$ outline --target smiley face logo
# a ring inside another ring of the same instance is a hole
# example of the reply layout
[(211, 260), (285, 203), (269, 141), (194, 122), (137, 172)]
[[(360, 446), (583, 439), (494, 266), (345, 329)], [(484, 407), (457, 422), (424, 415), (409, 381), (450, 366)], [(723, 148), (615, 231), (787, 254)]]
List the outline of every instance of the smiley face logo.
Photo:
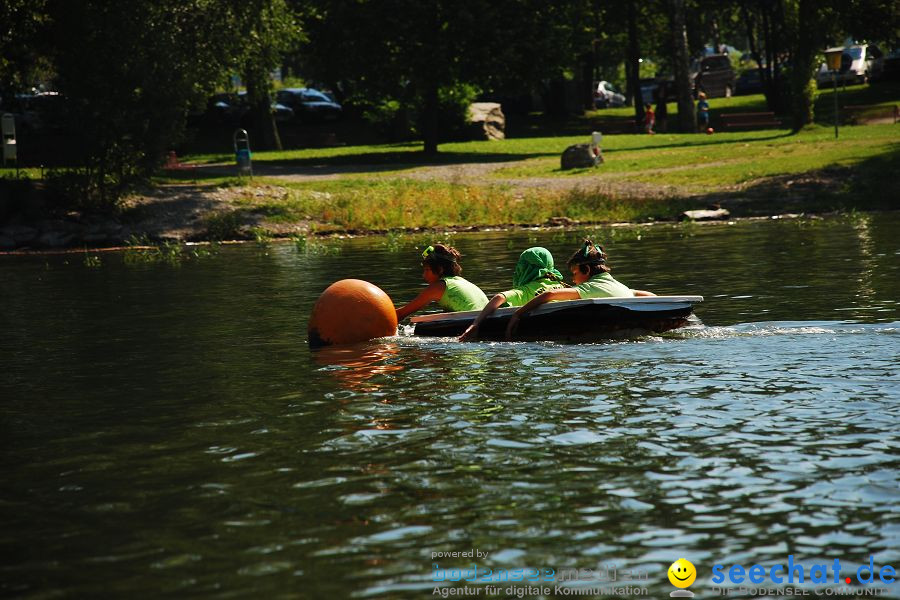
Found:
[(693, 564), (684, 558), (681, 558), (671, 564), (667, 572), (670, 583), (677, 588), (687, 588), (695, 581), (697, 572)]

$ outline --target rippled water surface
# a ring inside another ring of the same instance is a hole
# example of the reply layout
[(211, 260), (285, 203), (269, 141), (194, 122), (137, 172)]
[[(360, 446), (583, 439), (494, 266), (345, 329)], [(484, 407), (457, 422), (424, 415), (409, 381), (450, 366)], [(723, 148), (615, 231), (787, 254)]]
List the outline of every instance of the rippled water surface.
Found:
[[(785, 563), (789, 554), (806, 564), (824, 563), (900, 565), (900, 215), (890, 214), (814, 221), (770, 221), (710, 226), (667, 226), (591, 231), (607, 245), (617, 278), (637, 289), (706, 296), (694, 326), (662, 337), (586, 345), (539, 343), (461, 343), (402, 335), (356, 347), (311, 353), (306, 346), (306, 318), (320, 291), (337, 279), (356, 277), (376, 282), (400, 304), (422, 289), (418, 255), (432, 237), (406, 235), (332, 243), (299, 251), (292, 245), (221, 247), (214, 256), (171, 265), (102, 254), (99, 267), (80, 256), (1, 257), (0, 432), (0, 593), (26, 597), (432, 597), (434, 562), (442, 568), (596, 568), (603, 564), (646, 572), (649, 597), (666, 597), (671, 589), (664, 572), (681, 555), (698, 566), (695, 594), (710, 598), (712, 565)], [(465, 274), (490, 292), (508, 288), (516, 254), (529, 245), (546, 245), (563, 264), (585, 231), (456, 234), (451, 241), (465, 253)], [(488, 553), (487, 558), (433, 558), (433, 553), (475, 550)], [(900, 597), (896, 582), (886, 595)]]

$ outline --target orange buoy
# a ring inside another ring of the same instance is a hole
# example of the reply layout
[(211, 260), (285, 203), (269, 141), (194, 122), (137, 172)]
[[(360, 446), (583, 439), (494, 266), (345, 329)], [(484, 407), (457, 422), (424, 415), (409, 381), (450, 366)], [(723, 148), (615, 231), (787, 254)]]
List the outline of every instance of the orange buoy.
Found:
[(314, 348), (336, 344), (348, 344), (396, 334), (398, 323), (393, 303), (387, 294), (377, 286), (366, 281), (354, 279), (346, 279), (335, 282), (322, 293), (313, 308), (308, 325), (309, 345)]

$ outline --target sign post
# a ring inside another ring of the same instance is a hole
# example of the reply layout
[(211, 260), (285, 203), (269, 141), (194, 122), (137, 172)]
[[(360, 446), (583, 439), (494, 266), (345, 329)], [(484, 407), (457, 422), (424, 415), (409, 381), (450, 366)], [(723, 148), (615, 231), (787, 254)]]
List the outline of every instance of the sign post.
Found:
[(838, 92), (836, 76), (841, 67), (841, 60), (843, 52), (843, 48), (833, 48), (825, 52), (827, 65), (832, 72), (834, 104), (834, 116), (835, 138), (838, 139), (838, 123), (839, 119), (838, 108)]

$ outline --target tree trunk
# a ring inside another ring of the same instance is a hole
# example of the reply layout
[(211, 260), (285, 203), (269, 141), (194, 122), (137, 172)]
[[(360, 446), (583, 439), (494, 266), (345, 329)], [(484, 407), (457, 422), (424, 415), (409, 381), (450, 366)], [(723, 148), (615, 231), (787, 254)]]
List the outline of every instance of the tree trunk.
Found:
[(592, 83), (593, 81), (593, 53), (586, 53), (581, 55), (580, 59), (581, 83), (580, 88), (582, 95), (582, 104), (584, 109), (589, 110), (594, 110), (594, 99), (593, 95), (594, 91)]
[(271, 99), (268, 87), (268, 73), (247, 72), (246, 76), (247, 96), (250, 112), (250, 118), (256, 137), (256, 142), (251, 141), (259, 150), (283, 150), (279, 134), (271, 108)]
[(812, 80), (816, 69), (818, 52), (817, 35), (817, 12), (814, 0), (799, 0), (797, 22), (800, 24), (794, 38), (796, 46), (793, 50), (793, 63), (791, 73), (791, 103), (792, 127), (795, 132), (800, 130), (804, 126), (812, 123), (814, 119), (814, 105), (815, 86)]
[(775, 42), (776, 34), (774, 30), (773, 20), (768, 12), (768, 7), (764, 5), (761, 7), (762, 19), (762, 30), (764, 38), (765, 62), (766, 79), (767, 83), (765, 96), (769, 110), (776, 113), (781, 113), (782, 101), (776, 61), (776, 53)]
[(767, 106), (771, 112), (782, 113), (782, 97), (781, 84), (778, 75), (779, 38), (776, 23), (785, 20), (776, 14), (777, 8), (770, 3), (757, 3), (752, 9), (749, 2), (741, 2), (741, 14), (746, 26), (748, 41), (751, 53), (758, 64), (760, 77)]
[(710, 21), (710, 25), (712, 33), (714, 53), (719, 53), (722, 48), (721, 38), (717, 15), (715, 11), (713, 11)]
[(439, 135), (438, 120), (438, 85), (434, 82), (428, 82), (424, 95), (423, 109), (421, 121), (422, 125), (422, 132), (424, 144), (423, 150), (426, 155), (436, 155), (438, 152), (438, 139)]
[(648, 102), (652, 99), (643, 100), (640, 87), (640, 50), (637, 23), (637, 11), (636, 0), (627, 0), (628, 40), (626, 64), (627, 69), (628, 85), (633, 93), (636, 123), (640, 126), (644, 119), (644, 101)]
[(684, 0), (666, 0), (669, 13), (671, 42), (674, 50), (674, 62), (675, 82), (678, 100), (678, 118), (679, 128), (682, 133), (696, 132), (697, 124), (692, 91), (692, 83), (690, 79), (689, 54), (684, 11)]

